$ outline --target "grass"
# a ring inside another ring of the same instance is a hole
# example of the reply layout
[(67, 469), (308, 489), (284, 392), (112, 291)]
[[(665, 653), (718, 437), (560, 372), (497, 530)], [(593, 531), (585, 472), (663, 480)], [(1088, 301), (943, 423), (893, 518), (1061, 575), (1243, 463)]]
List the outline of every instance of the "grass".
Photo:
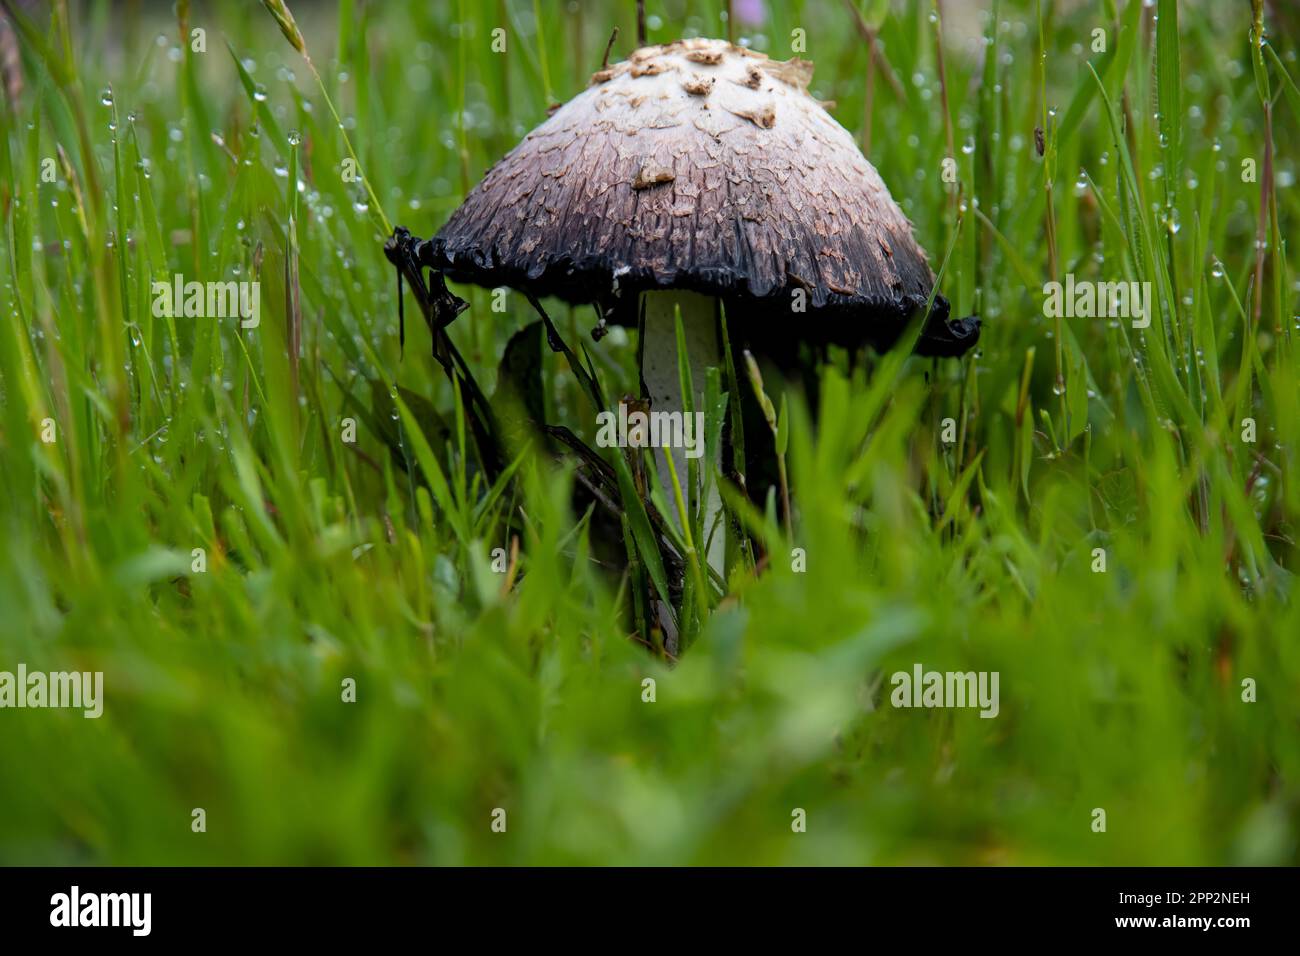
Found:
[[(817, 93), (859, 139), (914, 223), (957, 314), (984, 317), (980, 349), (960, 360), (832, 353), (815, 390), (766, 380), (794, 504), (788, 525), (776, 502), (729, 500), (767, 556), (759, 570), (734, 569), (724, 598), (696, 580), (687, 603), (689, 647), (675, 664), (634, 640), (658, 561), (626, 461), (619, 554), (635, 558), (626, 576), (603, 555), (598, 515), (572, 508), (573, 469), (525, 452), (495, 481), (476, 466), (473, 410), (439, 367), (426, 326), (411, 322), (399, 348), (395, 281), (381, 247), (393, 223), (431, 235), (487, 167), (596, 70), (613, 26), (617, 60), (635, 37), (634, 3), (299, 4), (294, 26), (249, 3), (178, 4), (177, 21), (138, 6), (61, 0), (18, 26), (24, 92), (4, 105), (0, 152), (0, 670), (103, 670), (106, 702), (99, 721), (65, 710), (0, 710), (0, 863), (851, 863), (1295, 864), (1300, 861), (1300, 615), (1295, 596), (1299, 430), (1295, 153), (1300, 144), (1295, 15), (1282, 5), (1011, 2), (879, 3), (818, 2), (765, 2), (763, 25), (735, 23), (736, 34), (782, 58), (802, 29)], [(533, 370), (544, 415), (591, 443), (595, 411), (570, 363), (522, 331), (535, 317), (523, 295), (457, 287), (471, 306), (447, 331), (477, 383), (503, 401), (510, 360)], [(1000, 672), (1001, 714), (891, 708), (889, 675), (919, 662), (929, 669)], [(1043, 283), (1076, 279), (1152, 282), (1152, 325), (1044, 315)], [(258, 278), (261, 322), (155, 317), (150, 282)], [(545, 306), (605, 397), (635, 390), (635, 334), (589, 340), (592, 313)], [(725, 31), (722, 0), (650, 0), (649, 41)], [(739, 351), (713, 385), (720, 391), (752, 388)], [(877, 36), (884, 61), (871, 66), (866, 36)], [(791, 832), (793, 809), (806, 810), (807, 833)]]

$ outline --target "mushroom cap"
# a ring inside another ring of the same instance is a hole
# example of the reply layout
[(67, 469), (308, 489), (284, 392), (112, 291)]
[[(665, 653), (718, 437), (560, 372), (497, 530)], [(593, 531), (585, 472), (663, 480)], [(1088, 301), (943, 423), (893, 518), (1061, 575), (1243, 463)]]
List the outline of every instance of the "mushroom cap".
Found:
[[(492, 287), (505, 285), (574, 303), (596, 303), (611, 320), (635, 325), (637, 292), (678, 287), (725, 299), (732, 329), (816, 341), (891, 344), (932, 291), (935, 279), (910, 223), (852, 137), (807, 91), (813, 64), (804, 60), (779, 61), (720, 40), (691, 39), (637, 49), (628, 59), (595, 73), (589, 87), (560, 108), (490, 169), (429, 244), (427, 262), (452, 280)], [(949, 303), (937, 295), (927, 330), (943, 331)], [(974, 326), (957, 332), (962, 346), (939, 354), (959, 354), (975, 341)]]

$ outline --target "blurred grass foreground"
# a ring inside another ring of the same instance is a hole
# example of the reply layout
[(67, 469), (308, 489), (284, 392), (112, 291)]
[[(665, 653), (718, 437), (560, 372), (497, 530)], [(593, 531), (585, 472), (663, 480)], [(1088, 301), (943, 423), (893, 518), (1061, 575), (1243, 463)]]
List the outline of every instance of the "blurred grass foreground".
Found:
[[(590, 80), (617, 25), (610, 62), (628, 57), (637, 34), (632, 1), (393, 3), (130, 3), (5, 0), (0, 56), (0, 676), (0, 835), (0, 863), (255, 864), (1294, 864), (1300, 861), (1300, 619), (1295, 586), (1300, 511), (1296, 150), (1300, 148), (1296, 10), (1288, 3), (734, 0), (648, 0), (648, 42), (707, 34), (816, 64), (811, 91), (855, 137), (913, 223), (956, 314), (983, 318), (980, 347), (958, 360), (833, 349), (783, 383), (765, 369), (794, 503), (787, 517), (777, 494), (726, 497), (756, 544), (757, 565), (734, 562), (724, 589), (699, 588), (682, 600), (683, 651), (673, 661), (633, 613), (648, 587), (633, 495), (621, 530), (575, 497), (575, 466), (528, 444), (497, 482), (475, 468), (464, 401), (434, 357), (428, 327), (410, 320), (399, 348), (396, 285), (382, 246), (394, 224), (431, 236), (491, 164)], [(446, 332), (485, 394), (500, 395), (509, 342), (537, 318), (522, 294), (455, 286), (471, 306)], [(548, 300), (545, 308), (608, 397), (637, 392), (637, 334), (619, 328), (593, 343), (591, 313)], [(596, 416), (571, 365), (538, 337), (519, 339), (543, 418), (592, 445)], [(152, 285), (258, 280), (258, 319), (157, 315)], [(895, 673), (997, 674), (998, 710), (897, 706)], [(1150, 282), (1150, 326), (1047, 306), (1047, 284)], [(25, 673), (102, 673), (102, 710), (17, 706)]]

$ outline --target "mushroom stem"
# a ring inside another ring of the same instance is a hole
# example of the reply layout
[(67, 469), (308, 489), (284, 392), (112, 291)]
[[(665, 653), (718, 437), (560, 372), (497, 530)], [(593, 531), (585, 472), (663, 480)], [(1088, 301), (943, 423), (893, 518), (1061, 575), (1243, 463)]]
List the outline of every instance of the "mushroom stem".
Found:
[[(671, 447), (655, 449), (658, 477), (668, 503), (675, 503), (675, 496), (664, 453), (669, 453), (688, 506), (699, 500), (700, 488), (688, 488), (689, 461), (695, 461), (701, 486), (706, 472), (716, 472), (721, 460), (721, 449), (707, 446), (703, 429), (707, 369), (722, 364), (717, 334), (717, 299), (685, 290), (648, 291), (644, 296), (644, 320), (641, 343), (641, 373), (653, 416), (666, 412), (677, 414), (660, 419), (660, 444), (667, 424), (671, 423)], [(709, 567), (725, 577), (725, 524), (721, 519), (721, 499), (716, 482), (711, 484), (703, 512), (704, 541), (695, 542), (702, 552), (707, 548), (706, 559)], [(680, 308), (691, 377), (693, 410), (698, 413), (686, 419), (678, 363), (675, 317)], [(681, 521), (675, 507), (669, 519), (681, 531)]]

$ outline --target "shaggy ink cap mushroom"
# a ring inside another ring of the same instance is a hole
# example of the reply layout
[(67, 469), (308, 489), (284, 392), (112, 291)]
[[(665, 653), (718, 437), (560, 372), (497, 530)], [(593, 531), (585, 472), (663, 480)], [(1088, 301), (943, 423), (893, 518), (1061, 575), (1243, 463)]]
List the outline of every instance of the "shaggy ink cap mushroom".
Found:
[[(520, 289), (534, 302), (548, 296), (597, 307), (602, 320), (639, 328), (642, 382), (653, 413), (702, 409), (708, 367), (722, 364), (716, 317), (724, 303), (731, 335), (782, 365), (797, 359), (796, 343), (891, 346), (934, 293), (935, 278), (905, 216), (852, 138), (807, 91), (813, 64), (802, 60), (779, 61), (720, 40), (691, 39), (637, 49), (628, 60), (595, 72), (589, 88), (561, 107), (490, 170), (432, 240), (418, 240), (400, 227), (385, 245), (387, 254), (416, 289), (431, 322), (445, 327), (466, 304), (447, 291), (443, 280)], [(979, 339), (978, 318), (948, 322), (949, 302), (937, 293), (915, 349), (922, 355), (960, 356)], [(708, 564), (723, 573), (722, 504), (715, 483), (704, 506)], [(690, 449), (660, 449), (657, 470), (666, 501), (674, 501), (666, 458), (684, 481)], [(680, 314), (695, 397), (688, 403), (681, 392), (675, 321)], [(720, 465), (720, 449), (710, 448), (710, 464)]]
[[(813, 65), (803, 60), (779, 61), (720, 40), (690, 39), (636, 50), (629, 59), (594, 73), (589, 88), (562, 106), (489, 171), (431, 241), (419, 245), (420, 262), (454, 281), (489, 287), (511, 286), (539, 298), (553, 295), (570, 303), (595, 303), (609, 321), (636, 327), (639, 293), (670, 289), (687, 290), (724, 301), (731, 330), (761, 351), (790, 352), (791, 340), (888, 348), (933, 292), (934, 276), (909, 222), (849, 133), (807, 92)], [(976, 317), (948, 323), (949, 302), (937, 294), (916, 350), (922, 355), (957, 356), (974, 346), (980, 331)]]

